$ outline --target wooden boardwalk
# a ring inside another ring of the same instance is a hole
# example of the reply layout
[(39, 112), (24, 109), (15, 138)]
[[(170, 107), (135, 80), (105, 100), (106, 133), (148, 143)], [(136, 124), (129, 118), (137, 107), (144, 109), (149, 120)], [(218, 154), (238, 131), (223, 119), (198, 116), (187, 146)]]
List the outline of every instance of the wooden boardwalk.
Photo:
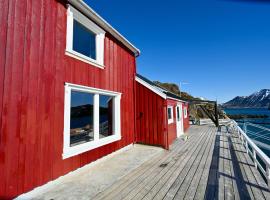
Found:
[(259, 173), (255, 168), (250, 158), (245, 151), (236, 135), (227, 133), (224, 131), (218, 132), (214, 126), (205, 125), (207, 126), (192, 126), (189, 131), (190, 138), (185, 142), (179, 139), (172, 145), (171, 150), (163, 153), (146, 162), (115, 183), (106, 190), (98, 194), (94, 199), (113, 199), (117, 200), (122, 199), (210, 199), (254, 199), (258, 200), (265, 199), (270, 199), (270, 193), (268, 187)]

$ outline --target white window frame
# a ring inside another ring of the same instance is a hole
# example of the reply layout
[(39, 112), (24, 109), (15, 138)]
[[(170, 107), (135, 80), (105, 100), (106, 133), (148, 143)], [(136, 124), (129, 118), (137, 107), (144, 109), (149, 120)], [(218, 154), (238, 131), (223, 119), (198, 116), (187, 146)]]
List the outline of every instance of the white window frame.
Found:
[[(173, 110), (173, 106), (168, 106), (167, 109), (168, 120), (168, 124), (170, 124), (174, 122)], [(171, 109), (171, 117), (173, 118), (169, 119), (169, 117), (168, 113), (169, 109)]]
[[(68, 83), (65, 83), (65, 96), (64, 119), (64, 136), (63, 155), (63, 159), (65, 159), (82, 153), (99, 147), (116, 141), (121, 140), (121, 119), (120, 115), (121, 107), (120, 109), (121, 103), (121, 93), (104, 90), (99, 89), (85, 86)], [(71, 100), (71, 91), (76, 91), (89, 93), (94, 94), (93, 104), (94, 104), (93, 114), (94, 140), (81, 144), (70, 147), (70, 122)], [(114, 97), (113, 100), (113, 136), (108, 136), (104, 138), (99, 138), (99, 95), (108, 95)]]
[(187, 118), (187, 107), (184, 107), (184, 118)]
[[(66, 52), (65, 50), (66, 55), (67, 55), (85, 62), (97, 67), (104, 69), (104, 47), (105, 31), (98, 26), (93, 22), (77, 10), (71, 6), (69, 4), (67, 11), (67, 21), (66, 42)], [(73, 50), (73, 25), (74, 19), (83, 25), (92, 32), (96, 35), (96, 59), (93, 59), (80, 53)]]

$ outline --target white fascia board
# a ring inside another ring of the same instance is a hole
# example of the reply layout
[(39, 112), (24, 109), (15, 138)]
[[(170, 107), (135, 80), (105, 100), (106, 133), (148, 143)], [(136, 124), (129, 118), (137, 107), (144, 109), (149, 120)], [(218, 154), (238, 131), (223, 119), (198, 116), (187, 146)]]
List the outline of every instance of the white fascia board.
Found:
[(69, 0), (67, 1), (71, 4), (81, 12), (92, 20), (112, 35), (134, 53), (136, 57), (140, 55), (140, 50), (137, 48), (131, 43), (115, 29), (106, 21), (100, 16), (91, 8), (85, 3), (81, 0)]
[(174, 100), (185, 103), (186, 102), (188, 101), (181, 100), (171, 97), (167, 96), (167, 99), (171, 99)]
[(162, 92), (155, 87), (154, 87), (143, 80), (136, 76), (135, 79), (136, 81), (144, 86), (155, 93), (160, 96), (164, 99), (168, 98), (167, 97), (167, 95)]

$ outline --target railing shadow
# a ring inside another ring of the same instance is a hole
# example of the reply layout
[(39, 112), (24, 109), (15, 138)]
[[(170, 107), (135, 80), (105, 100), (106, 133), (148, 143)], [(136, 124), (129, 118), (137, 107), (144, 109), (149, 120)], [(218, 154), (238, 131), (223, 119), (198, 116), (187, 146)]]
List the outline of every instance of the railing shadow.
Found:
[[(209, 175), (205, 194), (204, 199), (218, 199), (219, 197), (218, 191), (219, 191), (219, 179), (220, 178), (224, 176), (224, 172), (220, 172), (219, 169), (219, 160), (224, 158), (220, 155), (220, 149), (221, 135), (216, 134), (214, 149), (211, 164), (209, 171)], [(243, 176), (240, 169), (240, 164), (237, 159), (235, 149), (233, 147), (232, 141), (230, 137), (228, 137), (228, 141), (229, 149), (231, 156), (235, 177), (231, 177), (227, 176), (227, 178), (234, 179), (236, 183), (240, 199), (251, 199)], [(224, 193), (223, 195), (220, 196), (224, 196)]]

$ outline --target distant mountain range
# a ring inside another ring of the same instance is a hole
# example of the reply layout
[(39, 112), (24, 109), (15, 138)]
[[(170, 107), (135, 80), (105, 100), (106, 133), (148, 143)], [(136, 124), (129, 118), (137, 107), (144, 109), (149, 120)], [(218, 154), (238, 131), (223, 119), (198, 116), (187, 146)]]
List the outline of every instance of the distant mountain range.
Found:
[(248, 96), (238, 96), (231, 100), (223, 104), (222, 107), (227, 108), (269, 108), (270, 106), (270, 89), (263, 89), (259, 91), (252, 94)]

